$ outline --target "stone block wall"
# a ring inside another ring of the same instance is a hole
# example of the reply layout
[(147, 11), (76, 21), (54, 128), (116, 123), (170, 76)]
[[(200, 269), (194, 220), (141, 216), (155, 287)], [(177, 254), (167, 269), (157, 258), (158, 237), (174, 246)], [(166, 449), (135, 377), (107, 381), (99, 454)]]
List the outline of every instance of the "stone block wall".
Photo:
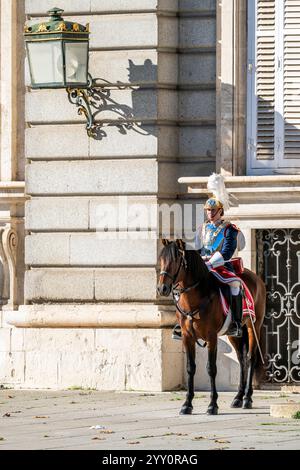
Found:
[[(215, 33), (216, 14), (214, 1), (135, 1), (92, 1), (78, 2), (62, 1), (60, 5), (69, 19), (79, 18), (82, 23), (89, 22), (91, 31), (90, 58), (90, 70), (94, 78), (106, 81), (110, 96), (108, 105), (97, 117), (106, 135), (99, 141), (87, 137), (82, 118), (68, 101), (65, 90), (28, 90), (26, 97), (26, 117), (29, 127), (26, 131), (27, 191), (33, 198), (26, 205), (26, 227), (28, 231), (26, 246), (26, 263), (30, 268), (26, 275), (26, 288), (27, 302), (35, 301), (33, 269), (39, 269), (39, 277), (43, 268), (72, 269), (81, 266), (115, 265), (110, 253), (115, 252), (121, 266), (130, 265), (131, 249), (136, 250), (135, 264), (142, 269), (152, 267), (154, 277), (159, 247), (152, 241), (146, 246), (140, 239), (130, 243), (103, 240), (97, 236), (97, 218), (92, 215), (105, 198), (117, 199), (119, 195), (134, 196), (144, 205), (150, 196), (154, 203), (166, 198), (171, 201), (176, 197), (179, 189), (176, 183), (178, 176), (209, 175), (215, 166)], [(34, 22), (39, 21), (54, 2), (46, 0), (38, 2), (26, 1), (26, 12)], [(133, 123), (134, 128), (120, 133), (118, 112), (125, 111), (125, 121)], [(145, 221), (144, 231), (159, 228), (149, 224)], [(43, 290), (48, 300), (46, 277)], [(79, 273), (74, 279), (80, 279)]]
[[(156, 391), (167, 390), (180, 387), (182, 383), (182, 355), (176, 344), (170, 340), (169, 330), (165, 329), (97, 329), (88, 328), (84, 329), (77, 328), (63, 329), (37, 329), (9, 328), (2, 325), (0, 329), (0, 379), (2, 384), (18, 388), (42, 388), (61, 389), (74, 387), (93, 388), (103, 390), (151, 390)], [(179, 368), (178, 383), (174, 379), (174, 363)]]
[[(153, 234), (160, 231), (157, 214), (150, 218), (145, 214), (139, 217), (138, 231), (134, 215), (129, 227), (133, 237), (119, 237), (125, 228), (121, 219), (108, 218), (106, 230), (98, 227), (104, 204), (118, 205), (120, 196), (126, 198), (130, 208), (139, 205), (155, 207), (161, 203), (174, 204), (180, 192), (178, 177), (196, 175), (205, 176), (215, 169), (216, 126), (215, 111), (215, 51), (216, 7), (214, 1), (160, 0), (61, 0), (58, 6), (65, 10), (64, 18), (90, 24), (90, 73), (107, 91), (106, 104), (96, 118), (102, 129), (101, 139), (95, 140), (87, 137), (83, 118), (69, 102), (65, 90), (31, 90), (29, 80), (28, 67), (25, 63), (26, 96), (25, 101), (26, 131), (25, 135), (26, 189), (30, 199), (26, 204), (25, 277), (25, 304), (20, 310), (20, 317), (28, 327), (15, 329), (8, 325), (4, 313), (1, 333), (7, 338), (5, 351), (0, 354), (2, 364), (10, 356), (10, 361), (2, 373), (0, 381), (12, 385), (60, 388), (75, 385), (101, 388), (165, 390), (179, 387), (183, 382), (183, 357), (180, 344), (170, 342), (170, 323), (154, 326), (167, 301), (157, 298), (156, 289), (160, 243)], [(84, 324), (85, 318), (93, 318), (92, 324), (97, 323), (97, 305), (112, 304), (112, 317), (119, 315), (117, 303), (126, 305), (123, 313), (147, 309), (148, 326), (143, 329), (143, 320), (133, 328), (97, 328), (89, 325), (79, 330), (68, 321), (68, 306), (73, 305)], [(25, 0), (25, 13), (33, 23), (42, 21), (47, 10), (58, 5), (52, 0)], [(60, 318), (69, 328), (46, 329), (54, 325), (43, 320), (43, 311), (51, 319), (51, 308), (55, 308), (55, 318)], [(38, 329), (35, 323), (35, 314), (40, 306)]]
[[(172, 198), (177, 184), (176, 164), (178, 135), (177, 125), (178, 105), (177, 87), (178, 67), (177, 49), (178, 37), (177, 2), (171, 1), (95, 1), (77, 2), (61, 1), (59, 6), (65, 10), (64, 17), (90, 24), (91, 35), (90, 48), (90, 71), (93, 77), (106, 84), (105, 88), (110, 94), (107, 105), (96, 118), (102, 124), (105, 135), (100, 141), (87, 138), (82, 118), (68, 101), (65, 90), (28, 90), (26, 97), (26, 117), (29, 127), (26, 132), (26, 156), (28, 163), (26, 172), (27, 192), (32, 196), (26, 207), (26, 261), (27, 267), (25, 290), (27, 303), (53, 300), (70, 301), (71, 292), (76, 291), (73, 301), (83, 300), (97, 301), (99, 297), (109, 299), (95, 287), (98, 270), (115, 272), (118, 288), (111, 291), (110, 301), (120, 300), (129, 301), (142, 297), (146, 302), (155, 298), (157, 256), (160, 248), (157, 240), (110, 240), (110, 233), (98, 235), (97, 215), (103, 203), (114, 204), (120, 195), (132, 198), (139, 204), (157, 203), (160, 196)], [(52, 1), (26, 1), (26, 12), (33, 22), (40, 21), (47, 10), (54, 6)], [(147, 284), (143, 294), (135, 294), (126, 279), (131, 279), (132, 265), (136, 266), (136, 277), (150, 281), (151, 289)], [(61, 283), (53, 298), (54, 288), (49, 280), (54, 269)], [(157, 224), (145, 219), (141, 228), (145, 231), (157, 229)], [(124, 123), (133, 123), (133, 129), (120, 131), (120, 114)], [(92, 279), (93, 291), (81, 287)], [(115, 232), (122, 229), (119, 223), (109, 229)], [(110, 270), (115, 266), (122, 266), (122, 273)], [(70, 292), (68, 285), (71, 279), (74, 284)]]
[(179, 90), (179, 172), (179, 176), (207, 176), (215, 171), (216, 157), (216, 53), (216, 0), (179, 0), (179, 62), (178, 66), (179, 70), (178, 82)]

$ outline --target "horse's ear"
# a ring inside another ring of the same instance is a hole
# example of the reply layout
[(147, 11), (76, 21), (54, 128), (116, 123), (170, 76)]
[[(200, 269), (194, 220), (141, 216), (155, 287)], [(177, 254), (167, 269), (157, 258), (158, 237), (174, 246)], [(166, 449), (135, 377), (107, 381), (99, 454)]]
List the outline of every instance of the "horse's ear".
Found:
[(167, 239), (162, 239), (162, 242), (164, 246), (166, 246), (170, 244), (170, 241)]
[(185, 251), (185, 242), (181, 239), (176, 239), (176, 244), (180, 250)]

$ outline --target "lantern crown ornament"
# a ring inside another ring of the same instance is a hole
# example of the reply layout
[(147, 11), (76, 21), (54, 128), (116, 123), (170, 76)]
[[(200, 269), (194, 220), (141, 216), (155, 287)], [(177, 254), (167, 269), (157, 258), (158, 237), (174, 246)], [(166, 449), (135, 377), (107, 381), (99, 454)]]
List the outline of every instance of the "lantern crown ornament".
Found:
[(47, 13), (51, 16), (49, 20), (44, 22), (31, 25), (25, 25), (24, 33), (31, 79), (31, 86), (34, 88), (56, 88), (79, 87), (83, 88), (88, 86), (88, 64), (89, 42), (89, 25), (84, 26), (80, 24), (64, 20), (62, 16), (64, 10), (58, 8), (54, 8)]
[(36, 40), (40, 40), (46, 37), (50, 39), (55, 38), (61, 38), (63, 37), (70, 38), (70, 33), (72, 38), (81, 38), (89, 39), (89, 23), (85, 26), (75, 22), (65, 21), (62, 17), (64, 10), (56, 7), (47, 12), (51, 19), (47, 22), (38, 23), (30, 26), (25, 25), (24, 32), (25, 36), (25, 40), (32, 40), (34, 35)]

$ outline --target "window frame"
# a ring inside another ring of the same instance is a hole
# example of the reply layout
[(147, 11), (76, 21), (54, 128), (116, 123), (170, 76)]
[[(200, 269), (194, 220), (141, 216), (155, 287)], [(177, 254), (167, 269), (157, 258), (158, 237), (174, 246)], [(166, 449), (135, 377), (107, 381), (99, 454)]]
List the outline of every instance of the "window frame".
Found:
[(247, 22), (248, 24), (247, 43), (247, 175), (267, 175), (279, 173), (299, 173), (300, 169), (300, 159), (286, 159), (284, 154), (285, 142), (284, 102), (285, 98), (284, 93), (284, 43), (285, 39), (284, 20), (284, 1), (280, 0), (275, 0), (275, 81), (274, 136), (274, 159), (256, 160), (257, 132), (257, 97), (256, 93), (257, 85), (257, 75), (256, 71), (257, 59), (257, 42), (258, 34), (257, 19), (258, 17), (257, 12), (258, 0), (248, 0)]

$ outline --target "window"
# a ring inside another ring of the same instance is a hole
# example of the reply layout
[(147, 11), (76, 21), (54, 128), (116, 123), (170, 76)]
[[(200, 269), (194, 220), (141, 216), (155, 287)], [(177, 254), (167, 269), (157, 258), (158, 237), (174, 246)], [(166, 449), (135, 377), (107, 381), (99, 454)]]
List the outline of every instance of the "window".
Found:
[(294, 173), (300, 171), (300, 28), (300, 0), (248, 0), (248, 130), (247, 134), (248, 160), (248, 174)]

